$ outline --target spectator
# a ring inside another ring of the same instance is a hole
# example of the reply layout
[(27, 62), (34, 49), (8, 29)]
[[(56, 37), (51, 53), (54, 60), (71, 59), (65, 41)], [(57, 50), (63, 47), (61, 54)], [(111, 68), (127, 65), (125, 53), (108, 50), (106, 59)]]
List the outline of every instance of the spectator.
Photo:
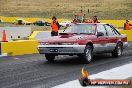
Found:
[(51, 29), (52, 27), (51, 36), (57, 36), (58, 35), (59, 25), (59, 24), (56, 17), (54, 15), (52, 18)]
[(127, 21), (124, 23), (124, 30), (130, 30), (130, 26), (132, 26), (132, 24), (129, 23), (129, 20), (125, 20)]
[(93, 19), (93, 23), (100, 23), (98, 20), (97, 16), (94, 16)]

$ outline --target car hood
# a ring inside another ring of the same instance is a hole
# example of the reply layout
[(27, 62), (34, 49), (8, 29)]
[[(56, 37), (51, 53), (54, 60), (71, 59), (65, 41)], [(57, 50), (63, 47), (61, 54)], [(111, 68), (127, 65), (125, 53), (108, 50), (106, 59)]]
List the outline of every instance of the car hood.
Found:
[(64, 33), (60, 33), (60, 35), (58, 36), (51, 37), (47, 39), (41, 41), (39, 42), (52, 43), (72, 43), (76, 42), (80, 39), (84, 38), (86, 36), (82, 34), (81, 35), (75, 34), (74, 34), (70, 33), (72, 34), (68, 33), (70, 34)]

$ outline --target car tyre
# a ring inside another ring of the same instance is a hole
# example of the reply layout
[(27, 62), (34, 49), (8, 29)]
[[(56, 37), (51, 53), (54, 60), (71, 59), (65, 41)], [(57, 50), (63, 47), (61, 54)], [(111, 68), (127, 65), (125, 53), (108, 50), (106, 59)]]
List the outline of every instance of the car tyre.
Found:
[(45, 55), (47, 61), (48, 59), (48, 62), (54, 62), (55, 56), (54, 55), (46, 54)]
[(93, 49), (92, 46), (88, 45), (85, 47), (83, 58), (85, 58), (83, 60), (85, 64), (86, 62), (86, 64), (91, 62), (93, 58), (93, 51), (92, 53)]
[(122, 44), (120, 43), (119, 42), (116, 46), (115, 50), (112, 52), (112, 56), (115, 57), (123, 56), (122, 55), (123, 49), (122, 48)]

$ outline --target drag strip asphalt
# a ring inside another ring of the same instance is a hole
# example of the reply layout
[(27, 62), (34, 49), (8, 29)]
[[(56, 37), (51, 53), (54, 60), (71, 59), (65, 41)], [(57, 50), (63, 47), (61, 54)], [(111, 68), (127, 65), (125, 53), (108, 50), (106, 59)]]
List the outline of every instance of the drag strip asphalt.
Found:
[(55, 61), (54, 63), (50, 63), (46, 61), (44, 55), (37, 54), (29, 55), (18, 56), (10, 57), (0, 57), (0, 88), (49, 88), (60, 84), (63, 83), (80, 78), (81, 76), (81, 69), (84, 65), (85, 69), (89, 72), (89, 75), (95, 74), (100, 72), (103, 71), (111, 69), (125, 64), (132, 63), (132, 43), (129, 43), (129, 47), (128, 48), (124, 50), (123, 55), (122, 57), (116, 58), (111, 57), (111, 55), (109, 54), (96, 55), (94, 56), (94, 60), (89, 64), (84, 64), (81, 62), (79, 57), (75, 56), (57, 56)]

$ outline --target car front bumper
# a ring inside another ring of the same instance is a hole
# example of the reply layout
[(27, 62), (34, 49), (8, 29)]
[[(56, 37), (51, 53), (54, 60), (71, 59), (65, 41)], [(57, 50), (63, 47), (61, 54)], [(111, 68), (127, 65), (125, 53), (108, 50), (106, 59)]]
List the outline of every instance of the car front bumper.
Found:
[(40, 54), (53, 54), (62, 55), (63, 54), (68, 55), (72, 54), (72, 55), (76, 54), (80, 54), (84, 53), (84, 48), (85, 50), (86, 45), (38, 45), (38, 50)]

